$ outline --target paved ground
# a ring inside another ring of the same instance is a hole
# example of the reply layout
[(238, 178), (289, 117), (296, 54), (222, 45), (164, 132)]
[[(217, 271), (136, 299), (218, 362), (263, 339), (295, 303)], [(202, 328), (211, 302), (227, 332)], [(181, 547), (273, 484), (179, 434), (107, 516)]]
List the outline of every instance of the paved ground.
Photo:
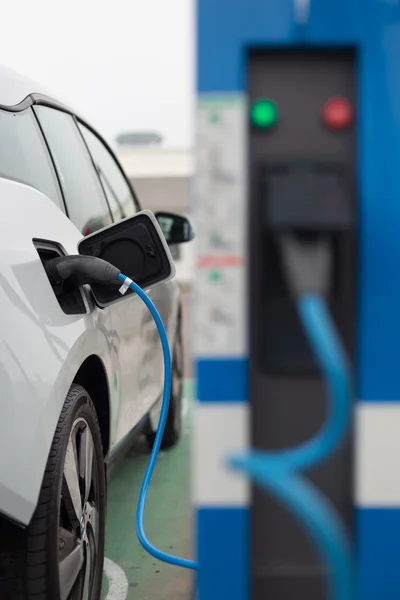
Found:
[[(190, 600), (192, 593), (192, 575), (183, 569), (167, 565), (154, 559), (144, 551), (137, 540), (135, 528), (135, 517), (137, 501), (140, 487), (149, 456), (148, 448), (144, 440), (139, 440), (115, 470), (109, 483), (108, 498), (108, 522), (106, 555), (107, 559), (105, 567), (109, 577), (104, 577), (103, 600)], [(192, 559), (192, 513), (190, 503), (189, 474), (190, 462), (190, 447), (193, 386), (189, 379), (185, 381), (184, 423), (183, 436), (176, 448), (160, 455), (150, 487), (145, 518), (145, 529), (148, 537), (155, 546), (166, 552)], [(184, 330), (187, 338), (187, 297), (184, 303)], [(185, 364), (186, 378), (192, 374), (189, 355)]]

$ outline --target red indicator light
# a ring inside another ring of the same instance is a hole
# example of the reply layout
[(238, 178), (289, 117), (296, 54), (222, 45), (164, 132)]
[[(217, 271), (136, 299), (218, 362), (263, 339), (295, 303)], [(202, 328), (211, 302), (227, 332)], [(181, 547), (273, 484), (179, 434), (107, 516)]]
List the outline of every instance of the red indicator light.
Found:
[(354, 111), (352, 105), (348, 99), (336, 97), (328, 100), (324, 105), (322, 115), (323, 122), (331, 129), (339, 130), (348, 128), (352, 124), (354, 117)]

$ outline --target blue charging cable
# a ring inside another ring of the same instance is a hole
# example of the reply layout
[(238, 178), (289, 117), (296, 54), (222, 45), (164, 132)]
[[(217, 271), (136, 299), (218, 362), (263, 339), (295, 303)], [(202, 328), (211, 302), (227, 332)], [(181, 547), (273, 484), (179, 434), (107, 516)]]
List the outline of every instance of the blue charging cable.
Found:
[(164, 369), (164, 386), (161, 411), (155, 439), (140, 491), (136, 516), (136, 529), (138, 538), (144, 549), (155, 558), (167, 563), (177, 566), (193, 570), (198, 570), (198, 563), (187, 559), (177, 557), (163, 552), (154, 547), (148, 539), (144, 530), (144, 513), (148, 490), (160, 448), (167, 418), (169, 406), (171, 385), (171, 375), (172, 369), (171, 356), (168, 339), (162, 320), (155, 305), (146, 293), (134, 282), (123, 274), (119, 274), (118, 278), (126, 289), (131, 288), (142, 300), (152, 315), (158, 331), (163, 351)]
[(338, 337), (325, 303), (320, 296), (313, 294), (304, 294), (298, 301), (299, 314), (327, 385), (330, 401), (330, 412), (321, 430), (309, 441), (299, 446), (278, 452), (252, 452), (247, 456), (233, 458), (230, 462), (231, 467), (246, 473), (257, 483), (285, 506), (304, 526), (323, 558), (328, 571), (329, 599), (334, 600), (353, 600), (353, 573), (352, 556), (348, 537), (340, 520), (328, 501), (299, 475), (298, 471), (314, 467), (332, 454), (342, 441), (350, 425), (351, 415), (352, 386), (345, 352)]

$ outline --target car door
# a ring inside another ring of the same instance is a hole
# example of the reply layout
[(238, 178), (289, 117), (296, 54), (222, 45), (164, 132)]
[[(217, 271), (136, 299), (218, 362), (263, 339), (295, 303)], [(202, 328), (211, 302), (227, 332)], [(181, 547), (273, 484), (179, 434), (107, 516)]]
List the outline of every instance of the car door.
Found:
[[(63, 192), (69, 218), (85, 236), (111, 223), (119, 217), (108, 201), (109, 196), (105, 192), (103, 185), (96, 171), (84, 140), (73, 116), (65, 112), (46, 106), (36, 106), (35, 110), (54, 162)], [(113, 347), (113, 359), (115, 363), (116, 381), (112, 382), (116, 389), (119, 407), (113, 407), (113, 415), (116, 434), (115, 444), (119, 442), (141, 418), (144, 410), (140, 393), (139, 376), (143, 350), (141, 339), (145, 309), (137, 297), (111, 306), (105, 310), (109, 313), (114, 334)]]
[[(137, 377), (135, 381), (137, 391), (134, 402), (130, 402), (130, 408), (133, 412), (135, 421), (146, 414), (160, 396), (163, 384), (163, 374), (162, 351), (160, 340), (154, 321), (150, 313), (138, 297), (134, 296), (125, 302), (112, 307), (112, 315), (116, 329), (125, 335), (121, 349), (120, 358), (123, 370), (127, 372), (126, 379), (132, 376), (132, 366), (137, 364)], [(78, 121), (78, 126), (83, 136), (102, 184), (115, 221), (128, 217), (140, 209), (139, 203), (119, 163), (101, 138), (84, 124)], [(173, 303), (175, 286), (171, 281), (154, 288), (148, 292), (160, 313), (162, 319), (168, 330), (170, 317), (173, 312)], [(142, 310), (140, 339), (136, 339), (133, 335), (126, 335), (128, 330), (126, 321), (133, 310)]]
[[(121, 375), (125, 385), (128, 386), (124, 402), (124, 411), (120, 418), (118, 426), (121, 438), (125, 436), (141, 419), (149, 410), (154, 400), (154, 354), (155, 338), (154, 333), (155, 327), (149, 312), (141, 300), (134, 294), (122, 303), (117, 303), (111, 307), (113, 325), (119, 336), (119, 348), (118, 357)], [(76, 121), (92, 159), (94, 166), (102, 185), (115, 222), (131, 216), (141, 208), (132, 191), (117, 161), (103, 141), (95, 132), (87, 127), (84, 123)], [(137, 322), (137, 315), (141, 316)]]

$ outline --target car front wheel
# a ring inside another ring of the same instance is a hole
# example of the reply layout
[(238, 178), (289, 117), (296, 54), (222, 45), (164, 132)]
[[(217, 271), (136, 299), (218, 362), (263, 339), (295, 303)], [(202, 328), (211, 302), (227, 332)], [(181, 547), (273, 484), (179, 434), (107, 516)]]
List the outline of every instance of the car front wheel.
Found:
[(23, 579), (24, 597), (28, 600), (99, 600), (101, 595), (102, 574), (104, 557), (106, 489), (104, 463), (100, 432), (95, 408), (88, 394), (81, 386), (72, 385), (66, 399), (56, 430), (47, 463), (37, 508), (27, 531), (26, 544), (25, 570)]

